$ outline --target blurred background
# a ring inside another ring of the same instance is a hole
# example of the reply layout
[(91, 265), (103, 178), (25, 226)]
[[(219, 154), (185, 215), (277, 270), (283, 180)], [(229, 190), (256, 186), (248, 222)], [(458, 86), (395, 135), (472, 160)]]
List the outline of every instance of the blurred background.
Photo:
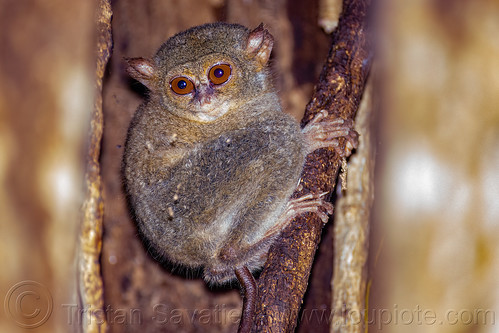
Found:
[[(370, 331), (402, 332), (499, 332), (499, 137), (499, 2), (494, 0), (457, 1), (445, 0), (376, 0), (373, 15), (375, 58), (370, 80), (372, 94), (368, 106), (374, 109), (373, 129), (376, 133), (375, 193), (368, 263), (367, 324)], [(86, 309), (79, 306), (77, 265), (78, 245), (84, 189), (84, 172), (90, 117), (95, 99), (96, 3), (87, 1), (39, 0), (29, 2), (7, 1), (0, 2), (0, 259), (3, 267), (0, 277), (0, 332), (79, 332)], [(162, 1), (112, 0), (114, 49), (104, 80), (104, 134), (101, 157), (105, 216), (102, 261), (104, 288), (104, 313), (110, 332), (235, 332), (241, 305), (238, 289), (226, 288), (209, 289), (194, 273), (172, 272), (153, 259), (141, 242), (126, 208), (120, 176), (120, 164), (126, 130), (134, 111), (144, 98), (144, 90), (124, 73), (123, 57), (151, 57), (163, 41), (177, 32), (202, 23), (217, 21), (237, 22), (254, 28), (263, 21), (277, 40), (271, 60), (284, 108), (300, 119), (329, 49), (330, 39), (318, 23), (325, 1), (337, 9), (337, 1), (258, 0)], [(327, 314), (321, 317), (302, 317), (297, 332), (330, 332), (330, 324), (333, 235), (330, 222), (325, 228), (303, 308)]]

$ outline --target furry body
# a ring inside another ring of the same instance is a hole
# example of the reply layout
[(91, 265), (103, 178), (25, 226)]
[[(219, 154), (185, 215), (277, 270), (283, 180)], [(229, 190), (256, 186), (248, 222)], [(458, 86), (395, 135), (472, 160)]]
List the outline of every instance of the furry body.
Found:
[[(264, 49), (270, 35), (257, 29), (251, 31), (241, 26), (218, 23), (192, 28), (173, 37), (162, 46), (152, 61), (138, 60), (131, 64), (130, 74), (150, 88), (151, 96), (137, 111), (129, 127), (123, 162), (126, 192), (140, 231), (150, 244), (170, 261), (189, 267), (204, 267), (204, 276), (207, 281), (221, 283), (235, 278), (234, 268), (246, 266), (251, 270), (259, 269), (264, 263), (269, 246), (277, 234), (270, 231), (279, 220), (299, 179), (308, 150), (306, 141), (295, 119), (282, 112), (277, 94), (271, 83), (265, 66), (270, 50)], [(208, 69), (216, 63), (228, 63), (232, 69), (230, 80), (219, 86), (205, 82)], [(178, 76), (188, 78), (197, 89), (186, 96), (178, 96), (169, 89), (169, 81)]]

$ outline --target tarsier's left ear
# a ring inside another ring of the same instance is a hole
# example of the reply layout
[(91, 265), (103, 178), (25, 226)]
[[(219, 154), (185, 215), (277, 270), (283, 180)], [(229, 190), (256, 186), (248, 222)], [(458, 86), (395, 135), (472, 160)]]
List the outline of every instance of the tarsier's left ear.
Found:
[(127, 69), (126, 67), (127, 72), (130, 76), (138, 81), (151, 90), (154, 88), (153, 84), (155, 77), (156, 79), (155, 73), (155, 69), (152, 61), (148, 59), (142, 58), (125, 58), (127, 65)]
[(259, 66), (259, 69), (262, 69), (267, 63), (269, 59), (272, 49), (274, 41), (273, 37), (268, 30), (264, 28), (263, 23), (249, 33), (248, 39), (246, 45), (246, 50), (250, 58), (254, 58)]

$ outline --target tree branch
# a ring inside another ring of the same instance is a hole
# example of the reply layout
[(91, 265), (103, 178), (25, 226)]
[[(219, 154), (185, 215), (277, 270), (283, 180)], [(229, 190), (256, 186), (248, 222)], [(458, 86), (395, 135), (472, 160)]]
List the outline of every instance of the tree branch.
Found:
[(102, 245), (102, 231), (103, 209), (102, 188), (99, 159), (103, 129), (102, 98), (102, 91), (105, 68), (112, 49), (111, 30), (111, 20), (112, 12), (109, 0), (100, 0), (97, 15), (97, 52), (95, 96), (94, 108), (91, 118), (85, 178), (86, 192), (83, 207), (83, 219), (80, 234), (79, 281), (81, 305), (81, 309), (89, 309), (88, 315), (83, 315), (82, 331), (90, 333), (106, 332), (107, 324), (103, 309), (104, 302), (103, 297), (103, 284), (101, 274), (100, 258)]
[[(268, 259), (257, 283), (259, 300), (252, 331), (292, 332), (296, 327), (299, 310), (307, 286), (314, 255), (318, 245), (323, 224), (315, 214), (306, 214), (296, 218), (281, 234), (279, 238), (270, 249)], [(303, 126), (322, 110), (327, 110), (331, 118), (353, 119), (360, 102), (372, 60), (366, 33), (366, 19), (370, 0), (343, 0), (343, 11), (338, 27), (333, 34), (332, 47), (311, 100), (307, 106), (302, 122)], [(319, 149), (307, 157), (301, 181), (292, 197), (299, 197), (311, 192), (318, 193), (333, 191), (341, 161), (341, 156), (335, 153), (334, 149)], [(346, 140), (340, 137), (340, 145), (345, 146)]]

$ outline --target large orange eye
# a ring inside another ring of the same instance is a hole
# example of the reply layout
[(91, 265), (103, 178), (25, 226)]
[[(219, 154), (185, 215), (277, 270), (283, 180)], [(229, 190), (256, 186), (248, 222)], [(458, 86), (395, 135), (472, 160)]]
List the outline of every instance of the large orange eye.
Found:
[(176, 94), (183, 95), (190, 93), (194, 90), (194, 85), (192, 81), (185, 77), (177, 77), (170, 81), (170, 86), (171, 88)]
[(229, 79), (231, 75), (231, 69), (230, 65), (226, 64), (219, 64), (214, 66), (209, 70), (208, 77), (209, 79), (213, 84), (218, 85), (222, 84), (229, 80)]

